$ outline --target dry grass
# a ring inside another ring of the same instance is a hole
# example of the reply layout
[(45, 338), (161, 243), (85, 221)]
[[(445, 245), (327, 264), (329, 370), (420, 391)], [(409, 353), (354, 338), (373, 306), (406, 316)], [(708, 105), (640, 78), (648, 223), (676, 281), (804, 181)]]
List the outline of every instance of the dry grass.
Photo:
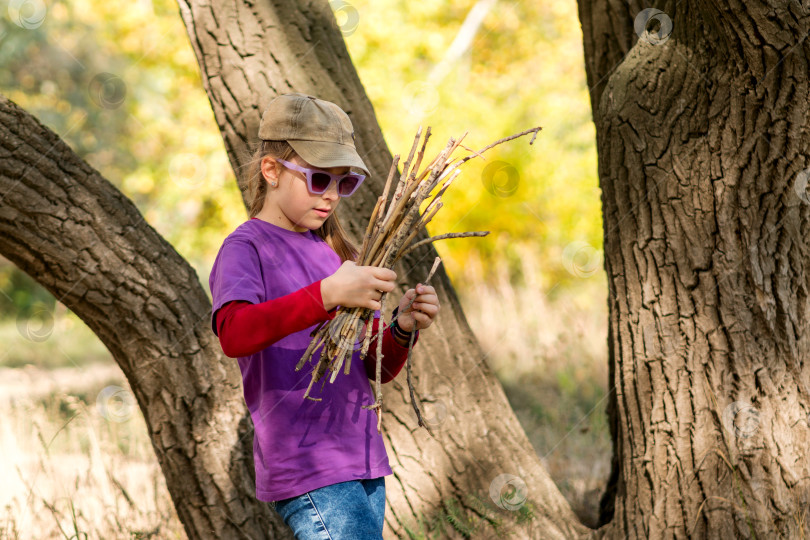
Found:
[[(128, 389), (117, 366), (92, 365), (80, 373), (70, 368), (60, 369), (63, 382), (61, 390), (42, 395), (43, 381), (53, 380), (53, 374), (39, 368), (18, 369), (3, 368), (0, 378), (4, 383), (0, 391), (0, 456), (0, 476), (3, 480), (3, 488), (0, 492), (0, 539), (171, 538), (186, 538), (171, 501), (151, 447), (143, 419), (136, 409), (125, 422), (110, 421), (102, 415), (97, 406), (97, 398), (104, 388), (115, 385)], [(115, 412), (128, 411), (108, 398), (105, 404)], [(10, 387), (23, 388), (27, 385), (33, 390), (29, 395), (9, 391)]]
[(605, 411), (607, 388), (607, 289), (603, 271), (582, 279), (576, 291), (567, 291), (552, 300), (545, 290), (554, 292), (555, 287), (532, 280), (541, 264), (530, 249), (519, 250), (523, 276), (528, 276), (528, 282), (516, 285), (509, 281), (505, 264), (488, 269), (491, 285), (484, 284), (482, 267), (474, 258), (468, 261), (458, 282), (477, 284), (474, 289), (459, 292), (469, 324), (487, 355), (487, 360), (501, 382), (511, 405), (534, 447), (552, 478), (585, 524), (595, 527), (598, 516), (598, 503), (610, 472), (611, 444)]
[[(97, 406), (99, 395), (109, 411), (127, 413), (126, 404), (102, 392), (111, 385), (129, 389), (120, 371), (92, 333), (70, 313), (59, 308), (50, 337), (36, 342), (19, 337), (15, 319), (0, 323), (5, 350), (0, 350), (0, 473), (0, 540), (39, 538), (185, 538), (152, 449), (142, 416), (136, 407), (121, 423), (106, 419)], [(480, 268), (471, 260), (459, 282), (476, 283), (475, 291), (459, 289), (466, 315), (527, 434), (560, 489), (586, 524), (593, 524), (599, 494), (607, 478), (611, 449), (604, 411), (606, 386), (606, 307), (602, 273), (582, 281), (581, 296), (569, 294), (551, 301), (540, 292), (544, 284), (531, 282), (516, 286), (509, 283), (504, 269), (496, 267), (493, 285), (482, 285)], [(538, 267), (528, 251), (522, 259), (528, 270)]]

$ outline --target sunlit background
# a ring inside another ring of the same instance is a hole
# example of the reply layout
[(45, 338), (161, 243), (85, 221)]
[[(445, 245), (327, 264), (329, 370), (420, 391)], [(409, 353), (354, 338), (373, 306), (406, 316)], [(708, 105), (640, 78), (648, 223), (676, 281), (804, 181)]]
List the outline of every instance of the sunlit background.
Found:
[[(494, 148), (483, 160), (471, 160), (443, 198), (445, 205), (428, 227), (430, 234), (488, 230), (489, 236), (439, 241), (435, 245), (461, 299), (467, 317), (527, 434), (560, 489), (586, 523), (593, 523), (600, 492), (607, 477), (610, 447), (605, 415), (606, 369), (606, 283), (602, 261), (602, 215), (596, 167), (595, 135), (584, 70), (581, 30), (574, 0), (514, 3), (464, 0), (446, 2), (332, 1), (331, 5), (392, 153), (407, 153), (418, 126), (432, 126), (432, 149), (468, 131), (464, 144), (476, 150), (498, 139), (538, 125), (543, 128), (531, 146), (527, 136)], [(0, 91), (62, 137), (74, 151), (135, 202), (147, 220), (194, 267), (207, 294), (209, 272), (223, 239), (247, 218), (177, 5), (166, 0), (125, 2), (13, 0), (0, 13)], [(142, 417), (113, 358), (80, 320), (7, 260), (0, 258), (0, 477), (6, 482), (0, 494), (0, 538), (58, 537), (85, 532), (92, 537), (129, 538), (135, 533), (184, 538), (150, 445)]]

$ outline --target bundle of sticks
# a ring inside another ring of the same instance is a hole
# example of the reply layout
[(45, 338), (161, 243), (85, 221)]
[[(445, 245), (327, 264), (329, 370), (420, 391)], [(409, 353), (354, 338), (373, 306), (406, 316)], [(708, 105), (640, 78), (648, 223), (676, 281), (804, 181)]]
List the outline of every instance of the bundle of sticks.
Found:
[[(531, 145), (541, 128), (536, 127), (496, 141), (476, 152), (461, 144), (467, 132), (458, 139), (451, 138), (442, 151), (426, 166), (420, 170), (430, 133), (430, 126), (425, 132), (423, 139), (421, 126), (417, 132), (390, 203), (386, 208), (389, 191), (397, 171), (400, 155), (394, 156), (384, 189), (372, 212), (356, 262), (357, 266), (377, 266), (391, 269), (402, 256), (421, 245), (447, 238), (486, 236), (490, 231), (451, 233), (435, 236), (416, 242), (412, 242), (418, 231), (428, 223), (442, 207), (441, 197), (456, 177), (461, 173), (460, 166), (474, 157), (481, 157), (484, 152), (497, 145), (533, 132)], [(378, 419), (378, 433), (381, 429), (382, 397), (381, 383), (382, 337), (386, 325), (381, 315), (377, 334), (372, 337), (374, 310), (361, 307), (345, 308), (341, 306), (332, 320), (322, 322), (311, 334), (313, 339), (294, 370), (299, 371), (312, 357), (316, 349), (324, 343), (320, 357), (312, 372), (312, 379), (303, 397), (317, 401), (321, 400), (308, 395), (314, 383), (320, 381), (328, 370), (332, 371), (329, 381), (333, 383), (342, 366), (345, 374), (349, 374), (353, 352), (359, 348), (361, 361), (366, 357), (372, 341), (376, 339), (376, 402), (363, 408), (376, 410)], [(411, 377), (410, 362), (415, 332), (410, 337), (406, 367), (411, 399), (419, 424), (431, 432), (422, 417), (415, 398)], [(450, 157), (460, 146), (472, 154), (459, 159)], [(424, 284), (428, 284), (441, 261), (437, 256)], [(422, 204), (442, 181), (442, 185), (420, 214)], [(358, 338), (365, 328), (365, 334), (361, 348)], [(383, 293), (380, 302), (382, 306), (387, 293)]]

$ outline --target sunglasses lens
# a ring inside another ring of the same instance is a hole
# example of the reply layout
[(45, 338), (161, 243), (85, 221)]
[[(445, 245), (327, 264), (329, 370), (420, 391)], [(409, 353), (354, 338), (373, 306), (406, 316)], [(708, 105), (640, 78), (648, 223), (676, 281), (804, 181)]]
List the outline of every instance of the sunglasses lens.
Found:
[(347, 196), (353, 192), (360, 182), (361, 178), (358, 176), (350, 175), (345, 177), (340, 181), (338, 189), (340, 195)]
[(312, 188), (314, 192), (318, 193), (322, 193), (328, 188), (331, 181), (331, 177), (325, 173), (313, 172), (312, 175)]

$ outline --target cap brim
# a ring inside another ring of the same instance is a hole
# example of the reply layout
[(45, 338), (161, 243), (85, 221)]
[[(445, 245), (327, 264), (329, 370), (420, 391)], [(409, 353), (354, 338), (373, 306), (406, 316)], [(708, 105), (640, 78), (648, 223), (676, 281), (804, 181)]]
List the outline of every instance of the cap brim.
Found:
[(337, 143), (328, 142), (297, 140), (288, 140), (288, 142), (299, 156), (308, 163), (313, 166), (322, 168), (339, 167), (353, 167), (362, 170), (368, 177), (370, 173), (367, 167), (353, 147)]

